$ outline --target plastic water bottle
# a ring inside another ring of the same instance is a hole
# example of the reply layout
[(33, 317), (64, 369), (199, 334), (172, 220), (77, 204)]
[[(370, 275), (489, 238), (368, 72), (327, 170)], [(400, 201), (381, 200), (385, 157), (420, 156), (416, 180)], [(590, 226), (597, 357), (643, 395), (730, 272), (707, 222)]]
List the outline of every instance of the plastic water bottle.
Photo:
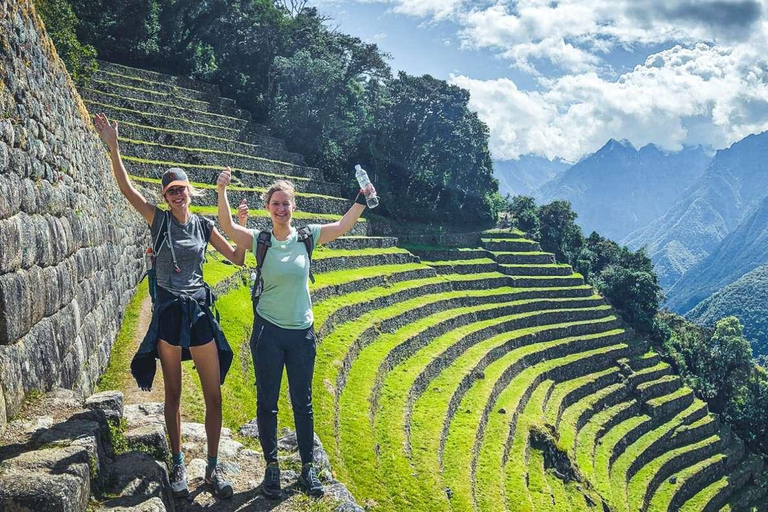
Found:
[[(357, 180), (361, 189), (366, 190), (371, 183), (365, 170), (359, 165), (355, 165), (356, 175)], [(373, 209), (379, 204), (379, 200), (375, 193), (371, 193), (370, 195), (366, 195), (366, 201), (369, 208)]]

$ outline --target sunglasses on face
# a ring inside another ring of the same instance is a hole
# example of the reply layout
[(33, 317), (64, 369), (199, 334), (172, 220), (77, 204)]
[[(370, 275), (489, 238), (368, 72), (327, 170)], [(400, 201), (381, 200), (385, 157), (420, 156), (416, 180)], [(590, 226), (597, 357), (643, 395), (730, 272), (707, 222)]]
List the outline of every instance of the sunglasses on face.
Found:
[(180, 186), (176, 186), (178, 187), (173, 187), (168, 189), (166, 193), (168, 195), (172, 196), (176, 196), (180, 194), (186, 190), (186, 187)]

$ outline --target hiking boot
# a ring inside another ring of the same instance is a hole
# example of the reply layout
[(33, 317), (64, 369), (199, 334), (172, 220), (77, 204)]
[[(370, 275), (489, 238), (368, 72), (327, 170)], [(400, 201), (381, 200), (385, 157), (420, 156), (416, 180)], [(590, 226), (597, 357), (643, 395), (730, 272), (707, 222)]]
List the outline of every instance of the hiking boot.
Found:
[(265, 497), (272, 499), (279, 498), (281, 493), (280, 474), (279, 466), (277, 462), (271, 462), (267, 466), (262, 484), (262, 492)]
[(298, 479), (299, 484), (302, 486), (307, 494), (312, 497), (319, 497), (323, 496), (324, 492), (323, 486), (318, 477), (316, 469), (312, 463), (308, 463), (303, 466), (302, 471)]
[(187, 473), (185, 465), (183, 464), (174, 464), (171, 471), (170, 480), (172, 495), (174, 498), (185, 497), (189, 495), (189, 491), (187, 483)]
[(233, 489), (231, 483), (226, 480), (225, 472), (223, 467), (221, 464), (217, 464), (212, 470), (206, 469), (205, 482), (211, 486), (214, 495), (221, 498), (230, 498), (233, 494)]

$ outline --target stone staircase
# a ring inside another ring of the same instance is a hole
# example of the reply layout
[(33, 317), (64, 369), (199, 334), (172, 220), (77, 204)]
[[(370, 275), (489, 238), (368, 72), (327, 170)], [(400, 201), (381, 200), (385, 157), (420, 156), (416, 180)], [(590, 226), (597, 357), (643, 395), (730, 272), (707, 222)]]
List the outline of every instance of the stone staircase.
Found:
[[(159, 180), (166, 169), (177, 166), (185, 169), (192, 183), (204, 194), (193, 201), (193, 212), (215, 219), (216, 194), (215, 180), (225, 165), (233, 168), (233, 185), (229, 190), (230, 203), (235, 205), (245, 198), (254, 212), (248, 224), (252, 227), (265, 228), (269, 219), (263, 211), (260, 193), (277, 178), (292, 180), (297, 190), (297, 205), (296, 224), (326, 223), (340, 218), (351, 205), (351, 201), (343, 197), (340, 184), (325, 182), (321, 170), (306, 165), (303, 156), (288, 151), (284, 141), (271, 136), (267, 127), (253, 122), (249, 112), (239, 109), (232, 100), (221, 97), (216, 86), (188, 79), (105, 62), (100, 62), (100, 69), (91, 82), (79, 90), (91, 114), (102, 112), (119, 122), (120, 145), (130, 177), (159, 202)], [(394, 245), (395, 239), (385, 242), (368, 239), (369, 227), (363, 219), (349, 234), (354, 238), (340, 241), (339, 245), (361, 249), (386, 243)]]

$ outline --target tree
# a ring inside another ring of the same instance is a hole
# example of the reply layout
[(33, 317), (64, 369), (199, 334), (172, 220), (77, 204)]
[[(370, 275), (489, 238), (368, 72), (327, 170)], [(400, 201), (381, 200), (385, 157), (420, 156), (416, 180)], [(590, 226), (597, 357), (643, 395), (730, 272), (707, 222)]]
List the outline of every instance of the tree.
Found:
[[(488, 144), (488, 127), (468, 108), (469, 92), (427, 75), (416, 77), (400, 72), (396, 79), (387, 84), (386, 94), (375, 107), (374, 136), (368, 139), (368, 154), (379, 170), (379, 181), (384, 187), (382, 207), (389, 215), (397, 219), (447, 223), (494, 222), (497, 212), (493, 208), (497, 205), (498, 185), (492, 174), (492, 164)], [(409, 208), (401, 208), (405, 202)]]
[(597, 290), (606, 297), (615, 308), (619, 310), (625, 320), (636, 329), (642, 332), (649, 333), (653, 330), (653, 321), (658, 309), (661, 296), (660, 289), (655, 274), (615, 264), (611, 264), (597, 276)]
[(737, 317), (730, 316), (717, 322), (714, 333), (707, 344), (694, 360), (692, 371), (703, 377), (701, 381), (701, 392), (707, 397), (714, 412), (722, 412), (728, 403), (735, 399), (739, 390), (744, 386), (753, 368), (752, 357), (752, 351), (749, 342), (743, 337), (743, 329)]
[(508, 203), (506, 209), (513, 217), (516, 227), (524, 232), (530, 237), (536, 239), (540, 236), (540, 223), (538, 215), (538, 210), (535, 201), (532, 197), (524, 196), (514, 196)]
[(570, 202), (558, 200), (539, 208), (538, 216), (540, 221), (541, 245), (543, 250), (554, 253), (559, 262), (570, 262), (580, 249), (583, 243), (583, 237), (581, 233), (581, 229), (575, 222), (577, 215), (572, 209)]
[(35, 8), (46, 26), (46, 31), (51, 38), (58, 53), (74, 81), (81, 84), (97, 70), (96, 51), (93, 46), (81, 43), (76, 34), (79, 21), (67, 0), (35, 0)]

